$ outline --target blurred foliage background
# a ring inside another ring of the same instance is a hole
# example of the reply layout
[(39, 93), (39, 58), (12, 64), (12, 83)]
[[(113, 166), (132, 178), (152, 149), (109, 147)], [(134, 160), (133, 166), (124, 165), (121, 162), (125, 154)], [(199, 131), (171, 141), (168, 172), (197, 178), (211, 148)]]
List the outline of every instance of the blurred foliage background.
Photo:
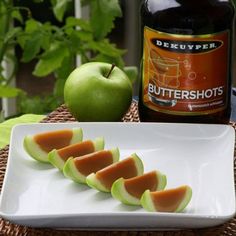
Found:
[[(74, 17), (74, 0), (34, 0), (30, 1), (18, 0), (0, 0), (0, 97), (5, 98), (17, 97), (17, 109), (19, 114), (26, 113), (30, 113), (43, 114), (51, 111), (63, 103), (63, 91), (65, 80), (76, 65), (76, 57), (80, 56), (82, 64), (91, 61), (100, 61), (114, 63), (118, 66), (126, 71), (132, 77), (136, 76), (136, 68), (126, 68), (123, 58), (126, 50), (120, 48), (109, 40), (108, 36), (114, 27), (114, 23), (117, 18), (122, 16), (122, 11), (118, 0), (82, 0), (82, 5), (90, 8), (90, 15), (85, 19)], [(39, 77), (44, 78), (43, 83), (53, 83), (53, 88), (53, 92), (44, 91), (39, 95), (34, 96), (33, 92), (30, 94), (24, 90), (11, 86), (11, 82), (17, 74), (19, 64), (24, 64), (28, 66), (33, 63), (32, 73), (34, 77)], [(37, 7), (47, 6), (47, 11), (51, 11), (51, 19), (41, 20), (36, 19), (33, 13), (32, 8), (37, 12)], [(11, 64), (10, 72), (6, 66)], [(52, 79), (44, 80), (48, 77), (53, 77), (53, 82)]]

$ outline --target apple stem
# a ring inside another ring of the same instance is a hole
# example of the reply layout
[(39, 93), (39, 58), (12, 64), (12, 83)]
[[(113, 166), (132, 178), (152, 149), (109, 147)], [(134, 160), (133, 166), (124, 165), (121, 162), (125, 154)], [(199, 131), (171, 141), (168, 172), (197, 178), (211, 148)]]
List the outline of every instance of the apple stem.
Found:
[(116, 65), (114, 64), (113, 63), (109, 72), (106, 77), (107, 78), (109, 78), (112, 72)]

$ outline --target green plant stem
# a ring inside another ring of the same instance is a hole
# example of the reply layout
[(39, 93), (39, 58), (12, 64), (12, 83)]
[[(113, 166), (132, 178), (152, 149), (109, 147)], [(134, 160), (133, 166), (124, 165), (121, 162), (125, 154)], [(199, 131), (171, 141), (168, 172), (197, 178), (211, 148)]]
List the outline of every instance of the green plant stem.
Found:
[[(11, 18), (10, 14), (7, 14), (1, 17), (4, 19), (2, 19), (3, 23), (1, 27), (2, 28), (1, 35), (4, 35), (9, 31)], [(6, 44), (3, 42), (0, 48), (0, 62), (2, 62), (4, 58), (5, 53), (7, 48), (7, 44)], [(5, 11), (7, 11), (7, 7), (8, 8), (12, 6), (13, 8), (13, 5), (12, 0), (8, 0), (8, 2), (3, 2), (5, 6)]]
[(12, 81), (13, 80), (16, 73), (18, 69), (18, 63), (17, 59), (13, 56), (12, 58), (13, 64), (12, 62), (13, 69), (11, 75), (7, 78), (7, 82), (6, 85), (10, 85)]
[(32, 16), (30, 9), (26, 7), (18, 6), (16, 7), (12, 7), (12, 10), (22, 10), (26, 11), (29, 18), (33, 17)]
[(104, 76), (109, 79), (110, 76), (116, 65), (114, 64), (112, 64), (111, 68), (108, 74), (106, 75), (108, 76)]

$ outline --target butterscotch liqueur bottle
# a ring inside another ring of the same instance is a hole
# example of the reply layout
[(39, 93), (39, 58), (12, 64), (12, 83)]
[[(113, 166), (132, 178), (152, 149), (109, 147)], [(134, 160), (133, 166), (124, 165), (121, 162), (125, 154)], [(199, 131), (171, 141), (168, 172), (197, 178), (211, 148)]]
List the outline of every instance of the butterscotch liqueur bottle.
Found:
[(231, 108), (232, 54), (234, 11), (234, 6), (232, 2), (228, 0), (144, 0), (141, 7), (142, 43), (142, 58), (141, 85), (139, 103), (140, 121), (159, 122), (214, 123), (228, 123), (230, 118)]

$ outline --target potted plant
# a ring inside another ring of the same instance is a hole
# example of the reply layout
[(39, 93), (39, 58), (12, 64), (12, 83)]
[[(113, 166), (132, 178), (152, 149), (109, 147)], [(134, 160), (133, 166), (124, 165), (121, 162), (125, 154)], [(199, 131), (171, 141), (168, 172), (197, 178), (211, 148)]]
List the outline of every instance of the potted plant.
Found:
[[(56, 79), (53, 92), (48, 98), (43, 98), (40, 102), (45, 103), (45, 107), (49, 107), (54, 108), (63, 102), (63, 89), (66, 78), (75, 66), (75, 57), (79, 55), (83, 64), (89, 61), (100, 61), (113, 63), (127, 71), (131, 74), (135, 75), (135, 69), (125, 68), (122, 57), (126, 51), (118, 48), (110, 42), (107, 36), (114, 26), (114, 19), (122, 15), (121, 9), (117, 0), (86, 0), (82, 1), (82, 5), (88, 5), (90, 9), (90, 16), (87, 20), (70, 16), (65, 16), (67, 9), (75, 1), (67, 0), (51, 0), (52, 10), (57, 20), (62, 23), (60, 27), (49, 22), (43, 23), (35, 20), (29, 8), (20, 5), (20, 0), (15, 6), (12, 0), (4, 0), (0, 2), (0, 24), (3, 26), (0, 30), (0, 64), (4, 62), (13, 64), (11, 73), (6, 74), (3, 67), (0, 68), (0, 97), (17, 97), (24, 98), (19, 101), (27, 101), (28, 97), (26, 93), (9, 85), (16, 72), (19, 59), (15, 57), (13, 52), (17, 44), (22, 50), (22, 56), (21, 61), (26, 63), (36, 59), (36, 64), (32, 73), (36, 76), (40, 77), (44, 77), (50, 74), (54, 75)], [(15, 27), (12, 26), (12, 21), (17, 21), (19, 26)], [(35, 4), (45, 0), (34, 0)]]

